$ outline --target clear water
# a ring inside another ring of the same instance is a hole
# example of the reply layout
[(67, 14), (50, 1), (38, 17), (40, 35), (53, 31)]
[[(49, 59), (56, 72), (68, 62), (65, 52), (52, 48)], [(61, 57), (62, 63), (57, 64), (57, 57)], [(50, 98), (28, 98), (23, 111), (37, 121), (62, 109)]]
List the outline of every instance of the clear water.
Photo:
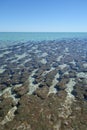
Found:
[(15, 42), (27, 41), (31, 40), (29, 41), (35, 41), (50, 40), (56, 40), (60, 39), (73, 38), (87, 38), (87, 33), (82, 33), (78, 32), (80, 33), (69, 32), (71, 33), (67, 32), (62, 33), (64, 32), (0, 32), (0, 47), (3, 46), (10, 45), (11, 44), (15, 44)]
[[(87, 92), (87, 33), (0, 33), (0, 85), (0, 94), (2, 95), (7, 91), (9, 91), (10, 95), (10, 97), (13, 97), (13, 99), (17, 100), (13, 93), (13, 89), (10, 88), (21, 86), (26, 83), (29, 89), (28, 94), (33, 94), (39, 86), (39, 85), (43, 86), (43, 85), (50, 89), (48, 94), (52, 93), (56, 93), (60, 91), (62, 87), (65, 88), (66, 85), (67, 89), (62, 89), (63, 92), (63, 90), (67, 92), (67, 97), (65, 101), (66, 102), (68, 102), (68, 98), (70, 98), (70, 106), (72, 103), (72, 99), (75, 98), (74, 87), (74, 85), (76, 89), (75, 91), (80, 98), (80, 92), (82, 89), (82, 98), (84, 98), (84, 100), (87, 100), (85, 95), (83, 94)], [(63, 86), (55, 88), (58, 83)], [(2, 90), (4, 90), (4, 93), (2, 93)], [(1, 46), (5, 47), (7, 48), (1, 48), (3, 47)], [(38, 41), (40, 42), (35, 42)], [(10, 45), (12, 46), (7, 46)], [(72, 93), (73, 90), (73, 95)]]
[[(11, 119), (15, 118), (13, 121), (20, 116), (22, 110), (23, 112), (31, 105), (29, 110), (32, 111), (35, 104), (35, 110), (44, 109), (44, 115), (48, 111), (53, 114), (58, 116), (54, 119), (58, 119), (63, 125), (62, 119), (68, 121), (72, 119), (72, 124), (68, 122), (67, 128), (71, 128), (74, 124), (77, 129), (77, 125), (81, 127), (81, 121), (83, 125), (80, 130), (87, 128), (86, 114), (87, 112), (87, 33), (0, 33), (0, 90), (0, 98), (1, 112), (7, 111), (7, 104), (11, 108), (5, 116), (2, 112), (0, 119), (0, 125), (6, 124), (10, 130), (8, 123)], [(74, 120), (77, 120), (81, 115), (82, 119), (76, 125)], [(30, 111), (29, 115), (34, 119), (34, 117)], [(25, 101), (25, 108), (21, 108)], [(9, 119), (10, 112), (13, 117)], [(24, 119), (25, 115), (21, 115), (22, 119)], [(45, 107), (50, 105), (48, 104), (51, 103), (51, 107)], [(5, 129), (5, 127), (1, 126), (2, 129)], [(26, 99), (28, 94), (28, 100)], [(29, 99), (29, 95), (32, 95)], [(76, 118), (70, 118), (74, 116)], [(5, 47), (6, 48), (2, 48), (2, 46)], [(31, 104), (33, 100), (33, 105)], [(18, 104), (21, 102), (20, 106)], [(39, 106), (38, 104), (42, 102)], [(36, 120), (38, 118), (35, 118), (35, 122)], [(29, 121), (33, 121), (29, 119)], [(42, 42), (35, 42), (40, 41)], [(19, 128), (20, 126), (16, 127)], [(52, 96), (52, 101), (51, 99)], [(53, 103), (53, 108), (52, 106)], [(15, 130), (15, 125), (14, 128)]]

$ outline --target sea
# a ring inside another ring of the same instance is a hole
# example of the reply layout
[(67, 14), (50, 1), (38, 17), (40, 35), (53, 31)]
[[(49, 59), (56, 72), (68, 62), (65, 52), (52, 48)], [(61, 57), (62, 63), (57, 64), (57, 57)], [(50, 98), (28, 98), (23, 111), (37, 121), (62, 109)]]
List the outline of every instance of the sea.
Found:
[(87, 38), (87, 33), (85, 32), (0, 32), (0, 48), (3, 47), (5, 47), (9, 45), (13, 45), (18, 43), (21, 42), (32, 41), (36, 41), (51, 40), (58, 40), (63, 39), (78, 38), (80, 39)]
[[(29, 88), (28, 94), (32, 94), (38, 89), (42, 87), (43, 85), (49, 88), (49, 94), (51, 93), (55, 93), (55, 94), (62, 89), (63, 85), (62, 82), (68, 88), (63, 91), (66, 91), (69, 96), (73, 98), (73, 95), (76, 96), (76, 93), (80, 97), (79, 90), (78, 92), (73, 92), (78, 90), (74, 89), (75, 84), (79, 84), (75, 87), (80, 86), (79, 89), (83, 86), (84, 86), (83, 92), (82, 94), (84, 98), (84, 100), (87, 100), (87, 96), (84, 96), (84, 93), (86, 93), (87, 81), (87, 33), (65, 32), (67, 33), (55, 32), (1, 32), (0, 35), (0, 91), (1, 95), (7, 91), (8, 91), (14, 99), (15, 97), (12, 92), (13, 92), (12, 88), (19, 87), (27, 83), (27, 85)], [(58, 83), (61, 84), (59, 89), (58, 87)], [(67, 82), (70, 84), (67, 86)], [(65, 80), (68, 79), (66, 83)]]
[(17, 130), (22, 129), (34, 129), (34, 128), (38, 130), (43, 129), (60, 130), (58, 129), (71, 130), (87, 130), (87, 33), (68, 32), (64, 33), (56, 32), (0, 32), (0, 130), (8, 130), (6, 129), (12, 130), (17, 128)]

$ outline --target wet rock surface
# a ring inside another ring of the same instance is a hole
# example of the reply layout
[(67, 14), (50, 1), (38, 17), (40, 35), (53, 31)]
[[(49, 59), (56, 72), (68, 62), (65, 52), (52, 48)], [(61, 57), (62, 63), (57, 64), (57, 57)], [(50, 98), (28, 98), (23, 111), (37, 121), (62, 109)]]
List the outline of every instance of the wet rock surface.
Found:
[(52, 41), (47, 41), (37, 42), (31, 41), (18, 44), (10, 46), (6, 48), (0, 49), (0, 130), (87, 130), (87, 39), (66, 39), (68, 40)]

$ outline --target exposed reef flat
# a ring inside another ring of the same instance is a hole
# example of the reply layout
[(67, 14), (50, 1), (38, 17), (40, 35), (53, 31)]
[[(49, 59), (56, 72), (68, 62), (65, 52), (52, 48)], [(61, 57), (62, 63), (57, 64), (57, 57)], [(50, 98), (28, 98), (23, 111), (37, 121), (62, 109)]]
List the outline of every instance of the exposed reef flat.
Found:
[(73, 39), (46, 41), (40, 41), (36, 42), (34, 41), (22, 42), (12, 45), (8, 46), (5, 48), (0, 48), (0, 130), (87, 130), (87, 39), (77, 39)]

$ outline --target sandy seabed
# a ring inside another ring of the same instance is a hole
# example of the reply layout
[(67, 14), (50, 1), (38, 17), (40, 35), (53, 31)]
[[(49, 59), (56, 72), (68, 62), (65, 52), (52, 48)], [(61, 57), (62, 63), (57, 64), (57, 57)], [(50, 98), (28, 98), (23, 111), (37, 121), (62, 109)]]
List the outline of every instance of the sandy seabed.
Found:
[(33, 41), (30, 41), (6, 47), (7, 48), (0, 48), (0, 126), (1, 130), (87, 130), (87, 91), (87, 39), (75, 39), (74, 39), (46, 41), (37, 42)]

